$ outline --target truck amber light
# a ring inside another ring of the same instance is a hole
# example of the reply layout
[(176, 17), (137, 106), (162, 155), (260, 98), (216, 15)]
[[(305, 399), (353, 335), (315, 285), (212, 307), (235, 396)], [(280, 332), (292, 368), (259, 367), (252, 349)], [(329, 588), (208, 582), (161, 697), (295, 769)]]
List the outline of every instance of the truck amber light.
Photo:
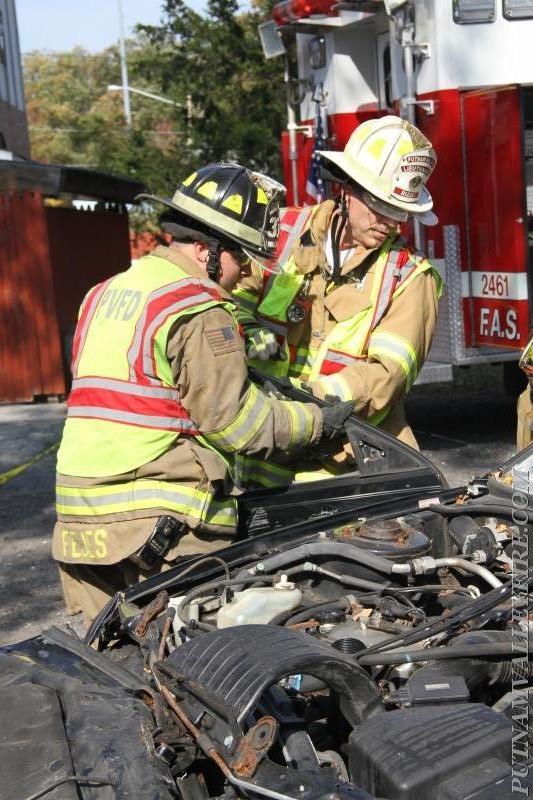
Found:
[(455, 22), (459, 24), (468, 24), (494, 22), (495, 18), (495, 0), (453, 0), (453, 17)]

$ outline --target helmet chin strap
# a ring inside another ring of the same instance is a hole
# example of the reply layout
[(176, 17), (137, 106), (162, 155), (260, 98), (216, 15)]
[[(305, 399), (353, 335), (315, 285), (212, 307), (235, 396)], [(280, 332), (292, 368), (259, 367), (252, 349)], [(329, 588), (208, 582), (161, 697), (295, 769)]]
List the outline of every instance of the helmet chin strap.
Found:
[(221, 246), (219, 241), (211, 237), (208, 242), (208, 255), (206, 265), (206, 271), (209, 278), (217, 284), (220, 276), (220, 256)]
[(338, 212), (334, 216), (332, 222), (332, 249), (333, 261), (331, 277), (334, 284), (339, 284), (341, 279), (340, 249), (340, 245), (348, 220), (348, 214), (346, 198), (346, 182), (342, 188), (340, 202)]

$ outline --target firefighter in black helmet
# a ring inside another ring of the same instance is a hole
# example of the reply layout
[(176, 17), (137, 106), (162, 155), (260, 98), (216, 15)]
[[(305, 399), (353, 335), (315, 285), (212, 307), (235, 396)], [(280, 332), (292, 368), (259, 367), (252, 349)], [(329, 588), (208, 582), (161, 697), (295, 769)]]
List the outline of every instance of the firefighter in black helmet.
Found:
[(150, 195), (139, 195), (139, 199), (147, 200), (165, 205), (168, 210), (160, 218), (161, 228), (175, 239), (181, 241), (198, 239), (208, 245), (207, 273), (212, 280), (218, 281), (220, 269), (220, 254), (223, 249), (232, 249), (237, 253), (240, 247), (245, 254), (249, 252), (267, 259), (273, 254), (277, 242), (279, 219), (279, 198), (285, 189), (282, 185), (267, 176), (230, 163), (215, 163), (197, 170), (180, 184), (171, 199), (165, 199)]
[(293, 451), (339, 433), (352, 407), (350, 403), (321, 410), (315, 403), (288, 402), (270, 398), (249, 381), (244, 348), (229, 292), (236, 280), (249, 269), (247, 252), (263, 257), (271, 254), (276, 241), (278, 184), (235, 164), (213, 164), (196, 172), (180, 184), (171, 201), (148, 197), (167, 206), (162, 226), (173, 237), (170, 246), (160, 246), (126, 270), (90, 290), (82, 306), (73, 346), (73, 381), (63, 439), (58, 453), (57, 522), (54, 532), (53, 553), (59, 563), (66, 603), (71, 613), (83, 610), (90, 621), (113, 593), (174, 563), (177, 556), (214, 550), (231, 542), (237, 526), (235, 486), (255, 485), (253, 474), (247, 478), (241, 462), (254, 457), (264, 473), (269, 470), (273, 450)]

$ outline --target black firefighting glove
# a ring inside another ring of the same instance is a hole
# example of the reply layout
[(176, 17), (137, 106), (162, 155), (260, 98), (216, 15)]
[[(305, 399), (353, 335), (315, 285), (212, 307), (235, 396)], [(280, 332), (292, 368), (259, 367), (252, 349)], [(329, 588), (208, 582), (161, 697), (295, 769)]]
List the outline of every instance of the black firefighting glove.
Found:
[(340, 401), (322, 409), (323, 413), (323, 432), (321, 441), (334, 439), (345, 434), (345, 422), (354, 411), (354, 405), (353, 401)]

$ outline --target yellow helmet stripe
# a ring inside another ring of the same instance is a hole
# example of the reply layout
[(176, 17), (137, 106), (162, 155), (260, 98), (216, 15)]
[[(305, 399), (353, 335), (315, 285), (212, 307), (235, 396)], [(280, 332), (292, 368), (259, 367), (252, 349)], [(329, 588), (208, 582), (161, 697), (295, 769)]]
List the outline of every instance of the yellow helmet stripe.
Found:
[(239, 221), (230, 219), (227, 215), (210, 208), (203, 203), (187, 196), (178, 190), (173, 196), (172, 201), (182, 211), (189, 214), (203, 222), (207, 225), (213, 227), (222, 233), (226, 233), (259, 248), (263, 248), (263, 242), (261, 233), (250, 226), (246, 225)]

